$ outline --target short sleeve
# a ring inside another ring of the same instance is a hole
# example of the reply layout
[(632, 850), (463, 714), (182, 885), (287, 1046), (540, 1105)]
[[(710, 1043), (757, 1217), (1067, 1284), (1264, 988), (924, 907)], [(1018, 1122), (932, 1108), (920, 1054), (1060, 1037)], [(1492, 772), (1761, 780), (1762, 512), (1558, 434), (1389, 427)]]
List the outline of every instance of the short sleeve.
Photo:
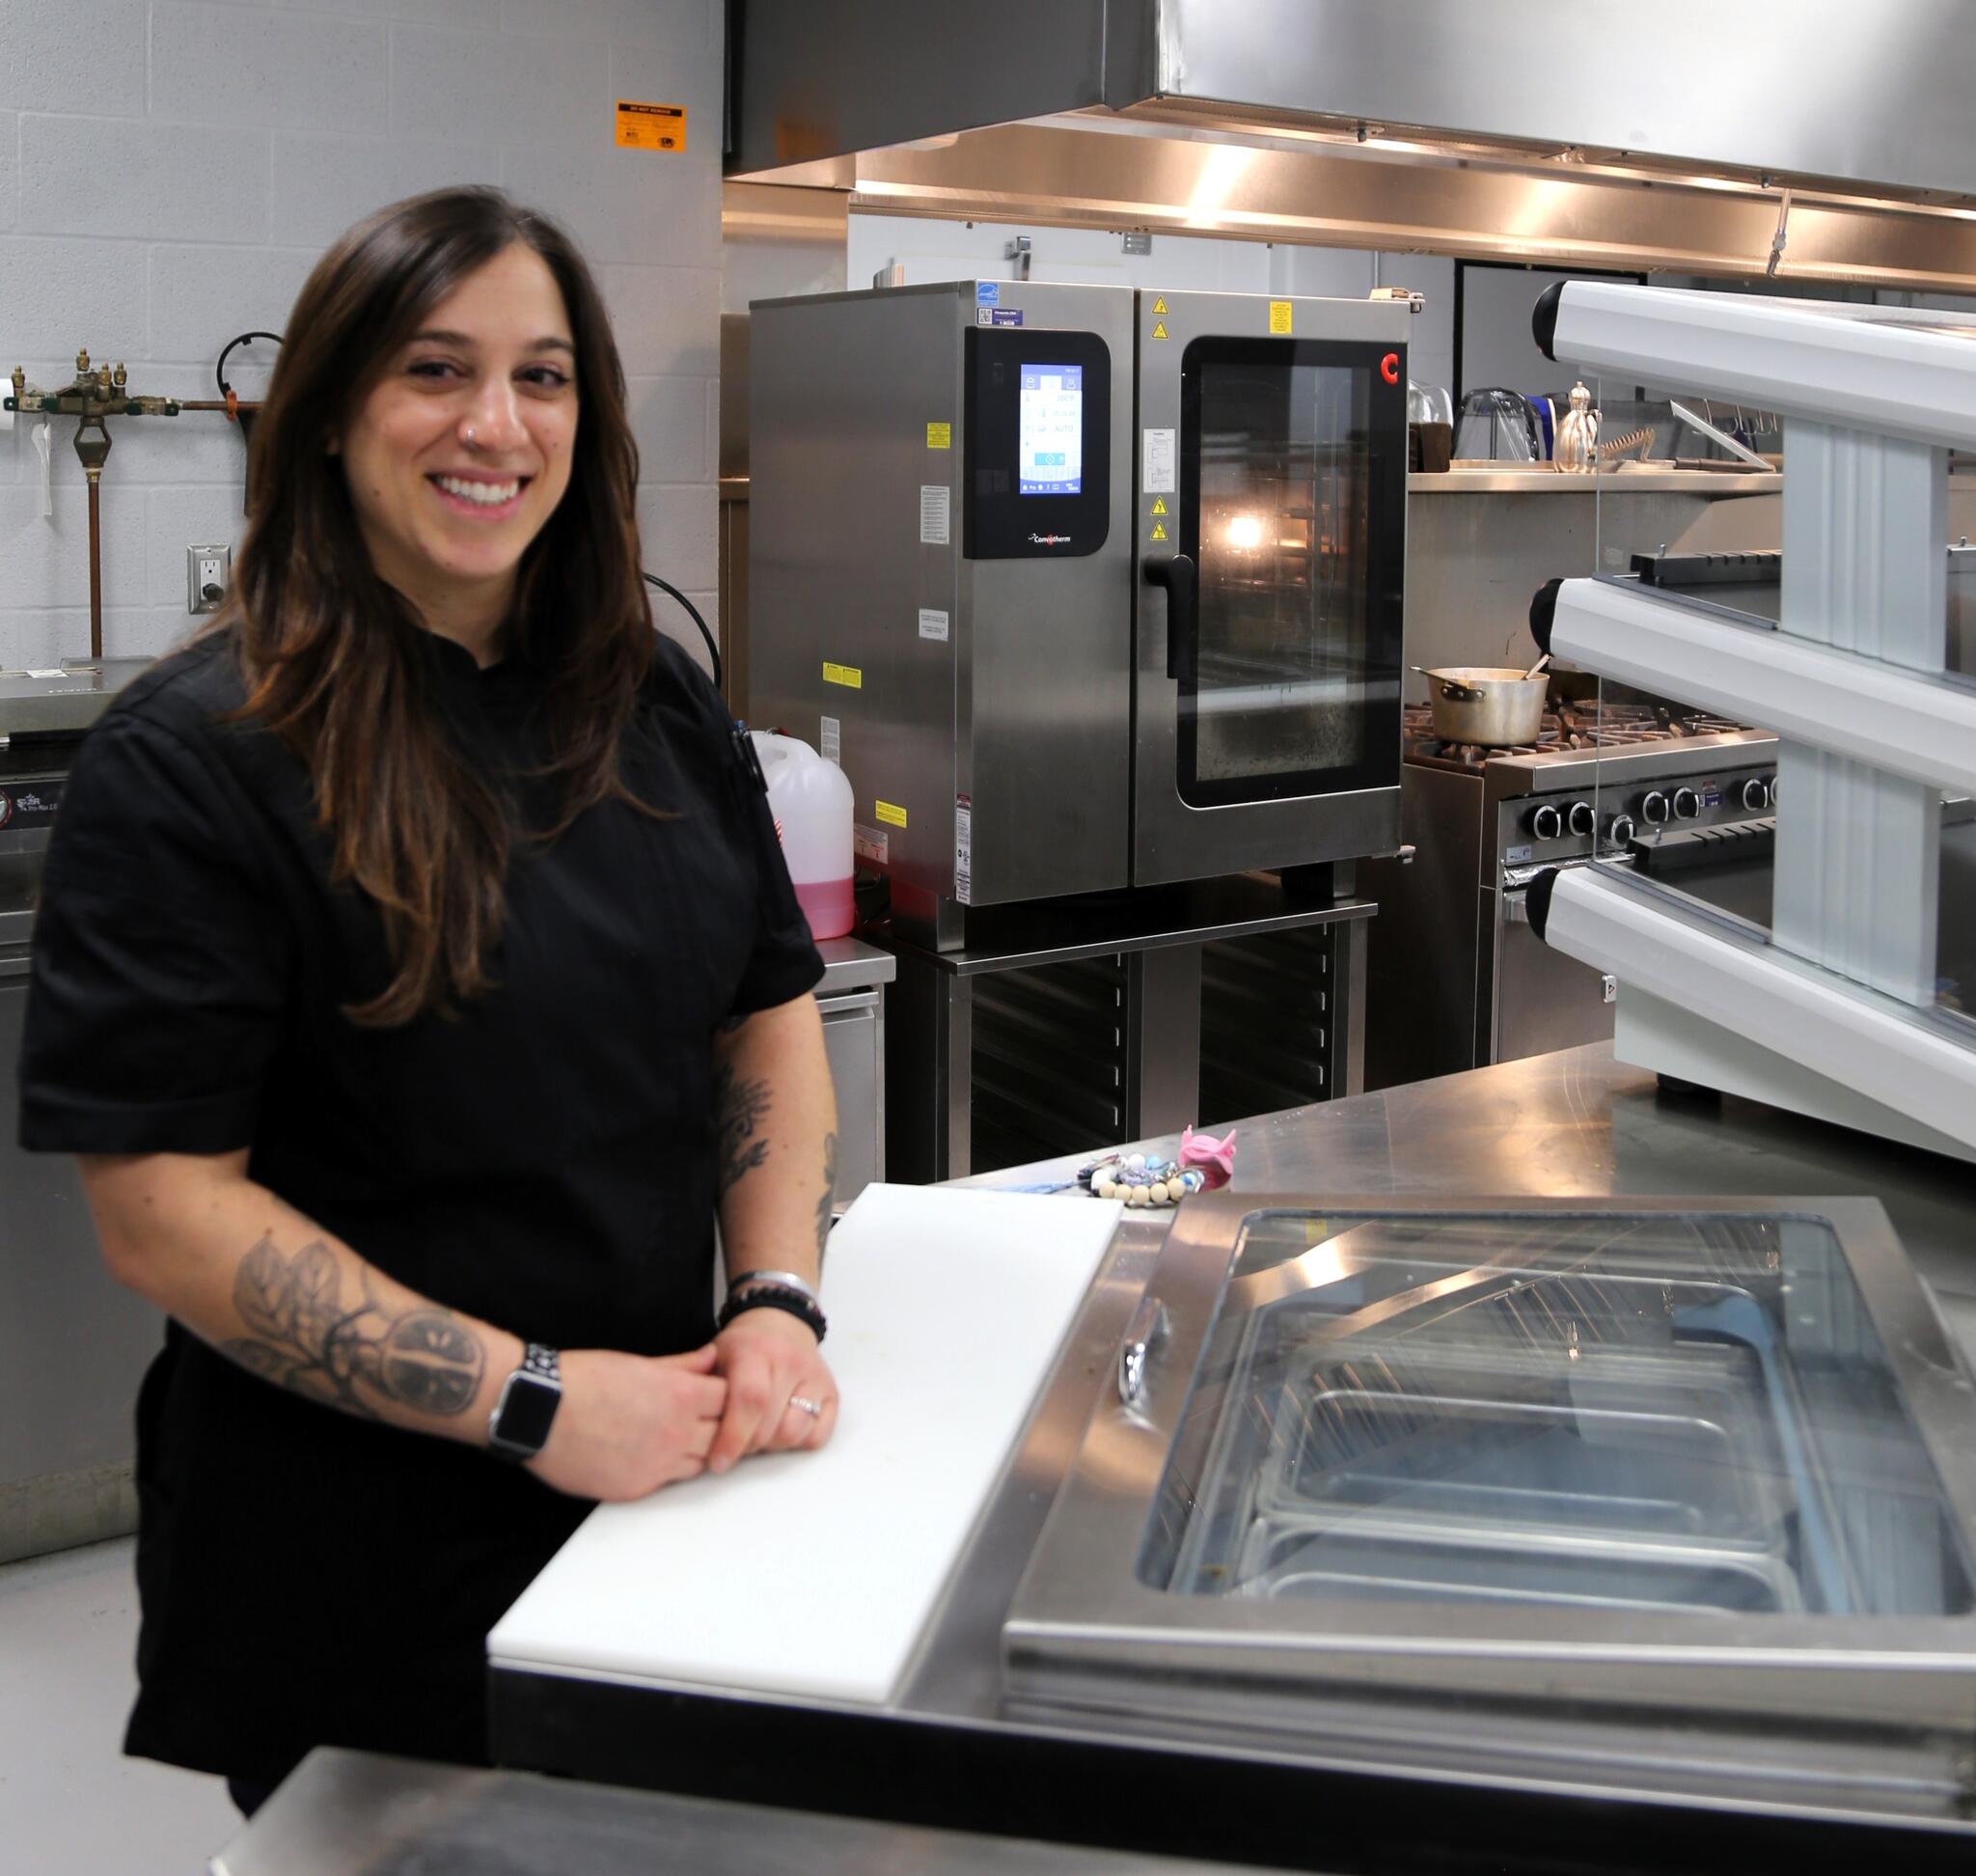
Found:
[(755, 938), (727, 1015), (743, 1016), (790, 1002), (815, 987), (825, 968), (795, 893), (764, 790), (755, 768), (743, 762), (734, 738), (735, 726), (723, 699), (698, 664), (673, 642), (659, 634), (656, 648), (660, 670), (681, 693), (697, 731), (703, 737), (733, 811), (722, 818), (737, 833), (737, 843), (756, 881), (759, 914)]
[(218, 758), (160, 725), (124, 709), (106, 716), (78, 751), (53, 832), (33, 938), (30, 987), (19, 1068), (20, 1145), (27, 1149), (98, 1153), (228, 1151), (252, 1144), (263, 1073), (283, 1035), (290, 999), (293, 948), (286, 915), (256, 875), (266, 839)]

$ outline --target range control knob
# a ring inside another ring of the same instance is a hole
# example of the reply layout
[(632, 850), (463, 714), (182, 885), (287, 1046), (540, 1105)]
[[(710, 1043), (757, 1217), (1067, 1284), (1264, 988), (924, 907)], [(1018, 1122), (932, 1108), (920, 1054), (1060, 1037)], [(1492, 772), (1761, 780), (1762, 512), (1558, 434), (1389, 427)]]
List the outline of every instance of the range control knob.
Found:
[(1581, 800), (1571, 804), (1567, 812), (1567, 821), (1571, 833), (1578, 836), (1590, 836), (1596, 827), (1596, 814), (1591, 802)]
[(1609, 817), (1606, 828), (1606, 838), (1609, 843), (1617, 847), (1629, 845), (1635, 834), (1635, 824), (1632, 815), (1622, 813)]
[(1695, 790), (1685, 786), (1675, 789), (1672, 799), (1673, 814), (1677, 819), (1694, 819), (1700, 813), (1701, 801)]
[(1646, 793), (1639, 802), (1638, 809), (1641, 818), (1652, 826), (1664, 823), (1670, 818), (1671, 811), (1667, 796), (1660, 790), (1653, 790)]
[(1536, 839), (1545, 841), (1555, 840), (1562, 834), (1564, 827), (1563, 817), (1556, 807), (1548, 803), (1539, 806), (1532, 812), (1528, 819), (1528, 829)]
[(1741, 799), (1744, 808), (1753, 812), (1759, 812), (1770, 806), (1771, 794), (1770, 786), (1763, 778), (1753, 777), (1745, 780), (1741, 791)]

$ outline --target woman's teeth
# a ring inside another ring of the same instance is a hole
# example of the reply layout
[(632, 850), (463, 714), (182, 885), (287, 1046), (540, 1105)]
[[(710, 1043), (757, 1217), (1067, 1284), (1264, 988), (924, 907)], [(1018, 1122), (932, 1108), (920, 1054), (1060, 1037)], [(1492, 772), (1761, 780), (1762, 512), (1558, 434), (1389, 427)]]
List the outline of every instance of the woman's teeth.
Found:
[(513, 499), (520, 491), (521, 483), (519, 480), (501, 483), (470, 482), (449, 477), (433, 477), (437, 485), (450, 494), (480, 506), (497, 506)]

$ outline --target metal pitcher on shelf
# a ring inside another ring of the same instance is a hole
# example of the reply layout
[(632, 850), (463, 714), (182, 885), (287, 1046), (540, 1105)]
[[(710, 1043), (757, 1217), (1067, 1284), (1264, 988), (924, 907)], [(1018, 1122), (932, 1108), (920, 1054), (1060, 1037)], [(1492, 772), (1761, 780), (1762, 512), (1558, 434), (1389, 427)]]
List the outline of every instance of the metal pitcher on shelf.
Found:
[(1599, 466), (1598, 437), (1602, 414), (1592, 406), (1591, 392), (1581, 380), (1574, 383), (1569, 396), (1569, 410), (1558, 425), (1554, 448), (1554, 461), (1558, 471), (1578, 474), (1594, 474)]

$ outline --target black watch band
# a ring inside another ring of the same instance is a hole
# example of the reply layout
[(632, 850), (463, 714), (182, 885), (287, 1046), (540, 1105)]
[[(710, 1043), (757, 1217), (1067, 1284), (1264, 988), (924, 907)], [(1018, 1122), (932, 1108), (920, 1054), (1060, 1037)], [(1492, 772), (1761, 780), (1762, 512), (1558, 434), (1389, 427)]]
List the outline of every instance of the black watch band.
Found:
[(548, 1438), (563, 1393), (559, 1351), (544, 1344), (527, 1343), (521, 1365), (507, 1377), (489, 1420), (488, 1449), (496, 1457), (517, 1464), (538, 1454)]

